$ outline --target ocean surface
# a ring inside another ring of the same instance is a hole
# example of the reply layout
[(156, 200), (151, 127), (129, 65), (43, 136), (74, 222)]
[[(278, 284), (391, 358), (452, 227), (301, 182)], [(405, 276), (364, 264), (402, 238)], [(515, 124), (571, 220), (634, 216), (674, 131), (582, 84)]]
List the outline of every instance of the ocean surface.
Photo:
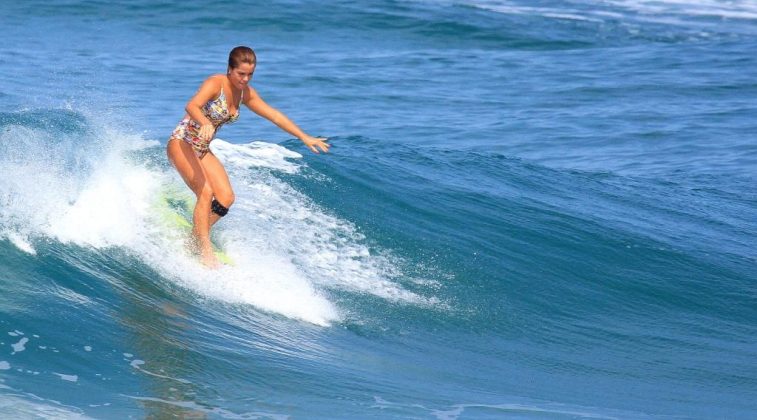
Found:
[[(757, 3), (745, 0), (548, 0), (204, 1), (2, 0), (0, 76), (0, 418), (251, 418), (608, 419), (757, 418)], [(330, 137), (331, 153), (318, 155), (249, 110), (220, 132), (212, 148), (228, 169), (238, 200), (212, 234), (237, 264), (216, 271), (203, 269), (155, 212), (155, 201), (167, 191), (189, 192), (165, 157), (165, 141), (183, 114), (184, 105), (209, 74), (225, 73), (228, 50), (240, 44), (255, 48), (259, 62), (251, 83), (263, 98), (311, 134)]]

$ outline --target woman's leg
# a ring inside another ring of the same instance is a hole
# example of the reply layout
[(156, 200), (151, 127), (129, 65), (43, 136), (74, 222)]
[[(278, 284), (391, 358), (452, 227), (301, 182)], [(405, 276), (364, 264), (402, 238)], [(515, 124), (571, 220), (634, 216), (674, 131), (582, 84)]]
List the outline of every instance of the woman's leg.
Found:
[[(204, 170), (212, 190), (213, 198), (226, 208), (230, 208), (235, 199), (235, 196), (228, 177), (226, 170), (216, 156), (212, 152), (208, 152), (200, 162)], [(209, 221), (211, 227), (223, 216), (211, 211)]]
[(209, 235), (210, 225), (211, 201), (213, 197), (213, 189), (209, 180), (210, 176), (206, 172), (200, 159), (196, 155), (191, 145), (183, 141), (176, 139), (168, 141), (167, 154), (169, 159), (191, 190), (195, 193), (197, 200), (193, 215), (193, 233), (203, 264), (210, 266), (218, 266), (218, 261), (213, 253)]

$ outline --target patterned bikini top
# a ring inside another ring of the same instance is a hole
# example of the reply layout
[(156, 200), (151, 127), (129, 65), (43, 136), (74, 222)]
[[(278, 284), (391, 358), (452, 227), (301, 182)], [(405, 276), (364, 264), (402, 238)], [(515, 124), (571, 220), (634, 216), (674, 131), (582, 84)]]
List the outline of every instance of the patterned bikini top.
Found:
[(211, 122), (217, 130), (222, 125), (226, 123), (233, 123), (239, 118), (239, 108), (242, 102), (244, 94), (244, 89), (242, 92), (242, 97), (240, 98), (240, 102), (237, 107), (237, 112), (233, 115), (230, 114), (226, 98), (222, 86), (221, 92), (218, 98), (214, 100), (209, 100), (202, 108), (203, 113)]

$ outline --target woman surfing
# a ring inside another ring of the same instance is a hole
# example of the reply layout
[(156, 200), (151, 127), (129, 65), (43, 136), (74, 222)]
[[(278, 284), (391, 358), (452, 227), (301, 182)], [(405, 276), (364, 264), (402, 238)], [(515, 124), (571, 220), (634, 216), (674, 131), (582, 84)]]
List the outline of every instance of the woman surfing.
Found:
[(305, 133), (284, 114), (267, 104), (249, 84), (256, 66), (256, 55), (250, 47), (238, 46), (229, 53), (227, 73), (211, 75), (203, 83), (185, 107), (186, 114), (172, 133), (167, 144), (167, 157), (188, 186), (195, 194), (197, 199), (193, 214), (193, 245), (203, 264), (210, 267), (218, 267), (220, 263), (214, 254), (210, 238), (210, 228), (222, 217), (226, 215), (235, 198), (226, 170), (208, 146), (222, 125), (236, 122), (242, 104), (260, 116), (267, 119), (286, 132), (298, 138), (315, 153), (328, 152), (329, 147), (324, 138), (313, 137)]

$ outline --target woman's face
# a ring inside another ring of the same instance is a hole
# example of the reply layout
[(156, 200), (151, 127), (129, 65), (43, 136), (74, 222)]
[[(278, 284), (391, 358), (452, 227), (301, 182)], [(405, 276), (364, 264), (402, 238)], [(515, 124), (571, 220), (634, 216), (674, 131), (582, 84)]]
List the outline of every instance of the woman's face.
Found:
[(255, 65), (247, 63), (242, 63), (235, 68), (230, 69), (228, 76), (231, 83), (236, 87), (242, 90), (249, 82), (255, 69)]

